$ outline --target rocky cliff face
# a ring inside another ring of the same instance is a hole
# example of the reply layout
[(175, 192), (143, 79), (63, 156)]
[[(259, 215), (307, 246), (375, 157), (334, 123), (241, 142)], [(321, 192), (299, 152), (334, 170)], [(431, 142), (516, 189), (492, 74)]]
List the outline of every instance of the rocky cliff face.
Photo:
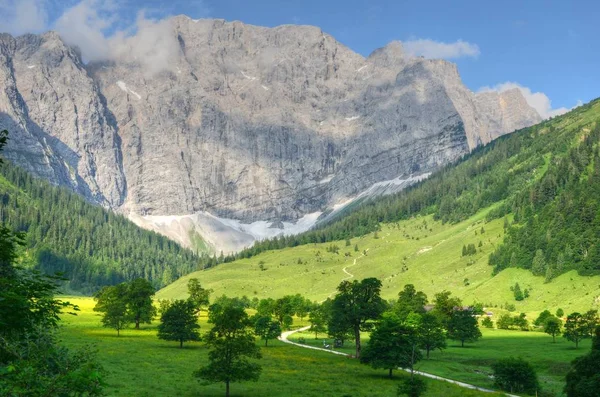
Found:
[(294, 222), (307, 214), (315, 213), (362, 192), (377, 182), (426, 174), (501, 135), (540, 121), (539, 115), (528, 106), (518, 90), (496, 93), (473, 94), (462, 84), (455, 65), (445, 61), (406, 57), (398, 41), (375, 51), (367, 59), (355, 53), (316, 27), (302, 26), (259, 27), (218, 20), (194, 20), (181, 16), (170, 21), (179, 48), (167, 68), (149, 76), (137, 62), (104, 62), (84, 65), (77, 52), (65, 45), (55, 33), (17, 37), (0, 35), (0, 127), (12, 131), (6, 156), (36, 174), (72, 188), (97, 203), (140, 217), (205, 213), (241, 221)]

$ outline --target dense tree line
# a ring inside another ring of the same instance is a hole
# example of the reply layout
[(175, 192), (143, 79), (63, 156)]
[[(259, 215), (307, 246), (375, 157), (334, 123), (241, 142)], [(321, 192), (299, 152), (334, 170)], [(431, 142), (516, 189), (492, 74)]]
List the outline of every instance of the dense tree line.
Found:
[[(0, 224), (0, 396), (103, 396), (104, 377), (105, 372), (96, 360), (94, 351), (89, 348), (78, 350), (71, 350), (62, 346), (56, 332), (60, 322), (60, 314), (67, 311), (73, 314), (79, 308), (54, 297), (58, 290), (57, 277), (44, 275), (35, 270), (23, 268), (20, 264), (20, 246), (25, 244), (25, 235), (12, 230), (4, 224)], [(1, 131), (0, 136), (0, 151), (6, 143), (6, 131)]]
[(191, 251), (183, 248), (176, 243), (156, 233), (141, 229), (122, 216), (89, 203), (71, 191), (51, 185), (47, 182), (33, 177), (21, 169), (7, 163), (1, 168), (0, 185), (0, 222), (17, 231), (26, 232), (25, 240), (29, 265), (47, 274), (62, 273), (67, 280), (70, 289), (92, 294), (103, 285), (113, 285), (138, 278), (150, 280), (156, 288), (170, 283), (180, 276), (217, 262), (216, 258), (200, 258)]

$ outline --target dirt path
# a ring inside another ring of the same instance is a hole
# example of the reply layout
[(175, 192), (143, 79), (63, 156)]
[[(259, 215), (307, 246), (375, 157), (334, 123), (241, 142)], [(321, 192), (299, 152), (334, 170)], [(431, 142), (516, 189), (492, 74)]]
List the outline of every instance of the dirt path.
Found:
[[(289, 341), (288, 337), (295, 333), (309, 330), (311, 326), (306, 326), (295, 330), (283, 332), (278, 339), (282, 342), (303, 348), (322, 351), (329, 353), (347, 357), (351, 357), (351, 355), (330, 349), (316, 347)], [(419, 371), (414, 371), (414, 373), (425, 377), (429, 378), (454, 384), (467, 389), (475, 390), (487, 393), (502, 393), (498, 391), (480, 387), (462, 382)], [(505, 393), (506, 396), (511, 397), (520, 397), (512, 394)], [(410, 373), (409, 369), (400, 369)]]
[[(342, 268), (342, 270), (347, 276), (340, 281), (344, 281), (349, 280), (355, 277), (354, 274), (350, 273), (347, 269), (350, 267), (357, 265), (357, 260), (365, 256), (365, 254), (364, 253), (359, 256), (359, 257), (354, 259), (353, 263)], [(332, 292), (327, 296), (328, 297), (319, 303), (323, 303), (326, 299), (330, 298), (337, 293), (337, 290)], [(365, 253), (369, 251), (368, 247), (365, 251)]]

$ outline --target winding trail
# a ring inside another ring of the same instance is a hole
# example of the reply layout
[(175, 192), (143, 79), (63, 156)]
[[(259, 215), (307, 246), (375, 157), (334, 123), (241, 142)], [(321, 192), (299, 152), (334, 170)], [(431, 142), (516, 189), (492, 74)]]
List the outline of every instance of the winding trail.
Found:
[[(359, 256), (359, 257), (354, 259), (353, 263), (342, 268), (342, 270), (347, 276), (340, 281), (344, 281), (349, 280), (355, 277), (355, 275), (346, 270), (350, 267), (357, 265), (357, 259), (359, 259), (365, 256), (365, 254), (364, 253)], [(330, 298), (337, 293), (337, 290), (332, 292), (327, 296), (328, 297), (319, 303), (321, 303)], [(368, 247), (365, 251), (366, 252), (370, 251)]]
[[(311, 326), (306, 326), (295, 330), (283, 332), (278, 338), (281, 342), (297, 346), (303, 348), (322, 351), (329, 353), (348, 357), (352, 357), (352, 355), (330, 349), (322, 348), (298, 343), (290, 341), (288, 337), (295, 333), (309, 330)], [(461, 387), (487, 393), (502, 393), (501, 391), (484, 388), (458, 381), (442, 377), (424, 372), (415, 370), (414, 373), (425, 377), (429, 378), (454, 384)], [(521, 397), (513, 394), (504, 393), (507, 397)], [(400, 369), (410, 373), (410, 369)]]

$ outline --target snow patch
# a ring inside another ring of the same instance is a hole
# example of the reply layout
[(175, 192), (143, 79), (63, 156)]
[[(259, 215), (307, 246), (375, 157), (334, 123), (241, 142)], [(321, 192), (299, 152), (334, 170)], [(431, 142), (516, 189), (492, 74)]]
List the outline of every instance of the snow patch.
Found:
[(334, 178), (334, 174), (332, 174), (322, 179), (317, 182), (319, 184), (324, 184), (329, 182)]
[(365, 65), (356, 70), (356, 72), (359, 72), (363, 70), (369, 66), (370, 65)]
[(28, 69), (32, 69), (36, 67), (36, 65), (28, 65), (27, 67)]
[(269, 88), (264, 85), (261, 85), (261, 86), (265, 91), (269, 91)]
[(359, 116), (354, 116), (350, 117), (346, 117), (345, 120), (349, 121), (353, 121), (358, 119), (361, 117)]
[(256, 80), (258, 78), (251, 76), (247, 75), (245, 72), (241, 71), (241, 74), (246, 78), (252, 81)]
[(117, 86), (123, 91), (127, 93), (131, 93), (132, 94), (138, 98), (138, 100), (141, 100), (141, 96), (136, 92), (128, 88), (125, 82), (124, 82), (120, 80), (116, 82)]

